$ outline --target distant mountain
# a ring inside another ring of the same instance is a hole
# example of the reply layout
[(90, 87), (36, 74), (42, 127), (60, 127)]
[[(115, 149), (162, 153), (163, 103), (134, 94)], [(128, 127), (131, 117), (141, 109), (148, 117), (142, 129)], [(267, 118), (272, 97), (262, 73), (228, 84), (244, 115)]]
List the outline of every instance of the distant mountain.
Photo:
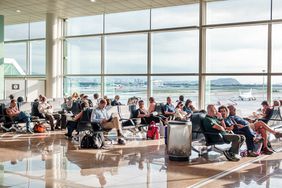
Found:
[(211, 80), (211, 85), (216, 85), (220, 86), (227, 85), (240, 85), (240, 82), (238, 80), (231, 78), (219, 78), (221, 79)]

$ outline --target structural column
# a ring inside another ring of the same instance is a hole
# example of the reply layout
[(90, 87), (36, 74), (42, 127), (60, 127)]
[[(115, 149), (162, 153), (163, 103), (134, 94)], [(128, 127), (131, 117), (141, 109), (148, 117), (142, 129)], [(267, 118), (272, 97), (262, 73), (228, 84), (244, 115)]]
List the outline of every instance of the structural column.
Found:
[(63, 20), (57, 17), (55, 14), (51, 13), (47, 13), (46, 18), (46, 96), (49, 98), (59, 98), (63, 96), (63, 67), (62, 48), (63, 24)]
[(4, 16), (0, 15), (0, 99), (4, 99)]
[(202, 26), (206, 24), (206, 2), (203, 0), (201, 0), (200, 3), (200, 13), (199, 18), (200, 22), (199, 35), (199, 94), (198, 105), (199, 109), (203, 109), (205, 108), (205, 104), (206, 80), (206, 75), (205, 77), (206, 69), (206, 28), (205, 28)]

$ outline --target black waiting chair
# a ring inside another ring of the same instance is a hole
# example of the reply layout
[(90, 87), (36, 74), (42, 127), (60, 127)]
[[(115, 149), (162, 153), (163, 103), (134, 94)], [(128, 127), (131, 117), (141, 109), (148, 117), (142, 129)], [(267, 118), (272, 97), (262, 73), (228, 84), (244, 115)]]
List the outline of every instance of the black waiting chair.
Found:
[[(218, 145), (228, 144), (231, 142), (227, 142), (220, 133), (215, 131), (213, 132), (206, 131), (204, 125), (203, 127), (203, 122), (205, 118), (206, 114), (202, 113), (194, 113), (191, 118), (192, 124), (192, 140), (195, 141), (195, 140), (204, 138), (205, 142), (205, 146), (207, 146), (206, 154), (207, 153), (210, 151), (216, 151), (221, 153), (224, 151), (216, 146)], [(198, 150), (194, 147), (192, 147), (193, 151), (197, 152), (200, 156), (203, 155), (202, 150)]]
[(23, 122), (21, 122), (17, 121), (12, 118), (8, 116), (6, 111), (5, 104), (0, 104), (0, 119), (2, 123), (1, 127), (2, 129), (3, 130), (8, 132), (13, 130), (17, 132), (19, 132), (23, 131), (23, 130), (19, 128), (18, 124)]

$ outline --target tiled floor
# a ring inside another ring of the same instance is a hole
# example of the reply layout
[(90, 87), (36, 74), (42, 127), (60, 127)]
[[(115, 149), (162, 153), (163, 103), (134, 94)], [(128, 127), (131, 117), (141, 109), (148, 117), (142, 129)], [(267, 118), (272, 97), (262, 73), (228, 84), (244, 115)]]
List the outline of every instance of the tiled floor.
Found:
[(273, 145), (277, 148), (277, 152), (270, 156), (263, 155), (257, 158), (243, 158), (238, 162), (230, 162), (226, 161), (225, 157), (212, 151), (208, 156), (200, 157), (193, 152), (189, 162), (177, 162), (169, 161), (166, 155), (165, 146), (162, 140), (131, 140), (124, 146), (113, 145), (104, 150), (79, 150), (69, 141), (65, 139), (62, 132), (55, 132), (43, 134), (28, 134), (0, 133), (0, 187), (97, 187), (147, 187), (153, 188), (158, 187), (168, 187), (172, 188), (185, 187), (282, 187), (278, 184), (282, 181), (282, 168), (281, 164), (282, 156), (279, 149), (282, 148), (282, 141), (274, 140)]

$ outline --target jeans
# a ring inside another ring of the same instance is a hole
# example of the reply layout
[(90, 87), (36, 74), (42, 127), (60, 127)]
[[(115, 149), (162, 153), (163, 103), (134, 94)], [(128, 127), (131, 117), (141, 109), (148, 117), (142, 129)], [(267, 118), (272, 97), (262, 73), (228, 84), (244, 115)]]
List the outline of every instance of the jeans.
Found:
[(229, 151), (235, 154), (238, 154), (239, 152), (239, 150), (242, 145), (245, 141), (246, 140), (245, 136), (241, 135), (231, 134), (224, 134), (223, 136), (225, 140), (231, 142), (231, 149), (230, 147)]
[(77, 129), (77, 126), (78, 122), (76, 121), (68, 121), (66, 127), (67, 125), (67, 134), (70, 138), (72, 136), (72, 132)]
[(245, 126), (245, 127), (239, 129), (235, 129), (232, 131), (236, 134), (240, 134), (245, 136), (246, 137), (246, 141), (247, 149), (250, 151), (254, 151), (255, 148), (254, 139), (255, 136), (253, 131), (251, 130), (249, 126)]
[(25, 113), (21, 111), (18, 115), (19, 116), (17, 116), (13, 119), (16, 121), (21, 121), (26, 123), (26, 129), (28, 130), (30, 126), (30, 122), (31, 122), (30, 116), (26, 115)]

